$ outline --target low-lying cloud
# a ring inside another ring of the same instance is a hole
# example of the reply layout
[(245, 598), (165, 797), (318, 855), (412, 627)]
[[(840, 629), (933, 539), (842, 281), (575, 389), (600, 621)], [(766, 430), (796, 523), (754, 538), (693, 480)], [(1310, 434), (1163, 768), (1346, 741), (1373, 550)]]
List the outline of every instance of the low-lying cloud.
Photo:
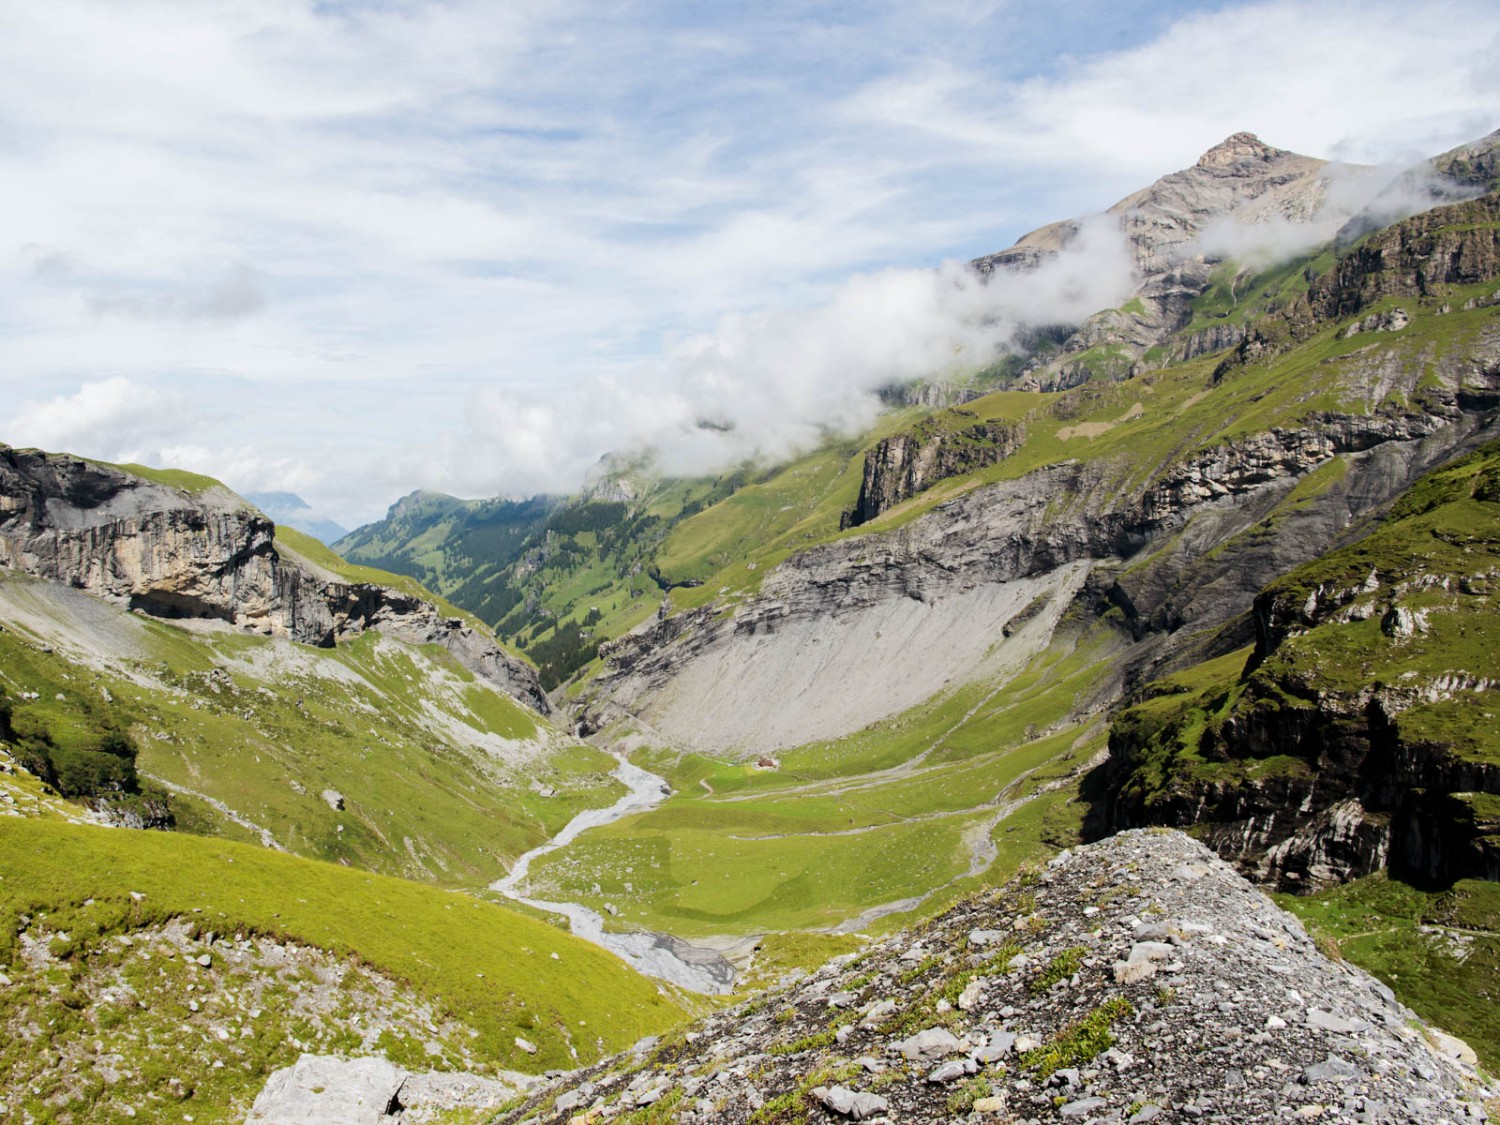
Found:
[(1393, 165), (1377, 166), (1331, 163), (1323, 170), (1324, 194), (1314, 214), (1297, 218), (1275, 217), (1252, 223), (1239, 222), (1231, 215), (1209, 222), (1187, 249), (1187, 253), (1236, 262), (1255, 269), (1265, 269), (1310, 252), (1337, 239), (1345, 242), (1445, 202), (1475, 197), (1481, 190), (1441, 176), (1428, 162), (1406, 168)]
[(183, 397), (153, 389), (121, 376), (84, 384), (77, 392), (23, 403), (8, 426), (3, 440), (18, 446), (33, 446), (52, 451), (67, 451), (115, 461), (132, 462), (157, 457), (162, 445), (198, 419), (199, 411)]
[(631, 373), (628, 378), (600, 377), (557, 396), (525, 398), (512, 389), (490, 388), (471, 397), (468, 433), (435, 450), (415, 450), (393, 466), (393, 474), (407, 480), (412, 472), (426, 477), (429, 486), (463, 492), (572, 490), (601, 453), (653, 450), (668, 473), (701, 473), (748, 459), (781, 459), (806, 450), (829, 435), (867, 428), (879, 413), (881, 389), (912, 379), (965, 379), (1003, 357), (1019, 331), (1040, 325), (1077, 324), (1093, 312), (1122, 303), (1136, 282), (1127, 241), (1116, 227), (1103, 217), (1086, 222), (1064, 252), (1030, 272), (981, 275), (966, 263), (950, 262), (932, 270), (890, 270), (856, 276), (819, 308), (725, 315), (712, 332), (669, 343), (661, 363)]

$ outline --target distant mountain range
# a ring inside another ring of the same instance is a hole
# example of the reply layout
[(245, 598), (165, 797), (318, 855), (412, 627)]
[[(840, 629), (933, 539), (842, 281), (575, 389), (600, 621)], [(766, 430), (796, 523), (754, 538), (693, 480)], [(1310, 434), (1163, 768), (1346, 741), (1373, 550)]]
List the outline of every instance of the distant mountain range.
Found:
[(347, 529), (310, 506), (299, 496), (289, 491), (246, 493), (244, 498), (257, 507), (276, 523), (291, 527), (326, 544), (331, 544), (347, 534)]

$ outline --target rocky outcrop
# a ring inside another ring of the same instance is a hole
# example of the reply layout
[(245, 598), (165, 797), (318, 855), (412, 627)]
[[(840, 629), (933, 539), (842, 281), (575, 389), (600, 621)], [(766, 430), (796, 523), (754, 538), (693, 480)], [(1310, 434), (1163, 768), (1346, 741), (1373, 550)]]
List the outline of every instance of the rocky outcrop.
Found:
[(1368, 536), (1274, 582), (1253, 603), (1254, 649), (1240, 676), (1204, 690), (1214, 703), (1166, 688), (1117, 717), (1112, 729), (1110, 763), (1097, 785), (1106, 815), (1098, 830), (1148, 823), (1195, 827), (1213, 847), (1254, 875), (1289, 889), (1318, 888), (1384, 869), (1419, 883), (1445, 885), (1459, 879), (1500, 877), (1495, 811), (1500, 809), (1500, 765), (1484, 747), (1500, 677), (1482, 639), (1495, 627), (1496, 502), (1500, 500), (1500, 446), (1493, 444), (1419, 482)]
[(1307, 309), (1320, 321), (1341, 320), (1357, 314), (1386, 297), (1426, 297), (1446, 286), (1484, 282), (1500, 277), (1500, 195), (1492, 195), (1472, 201), (1436, 208), (1389, 227), (1353, 249), (1313, 283), (1306, 298)]
[(1025, 440), (1024, 426), (1000, 421), (981, 421), (969, 411), (957, 410), (938, 416), (913, 430), (883, 438), (866, 455), (861, 489), (854, 509), (844, 514), (841, 527), (858, 527), (943, 479), (961, 475), (995, 464), (1012, 454)]
[[(1387, 298), (1420, 299), (1442, 294), (1447, 287), (1500, 280), (1500, 193), (1478, 199), (1436, 208), (1393, 225), (1367, 238), (1312, 282), (1307, 293), (1271, 315), (1259, 319), (1248, 327), (1235, 349), (1216, 369), (1215, 378), (1222, 378), (1244, 364), (1276, 356), (1321, 331), (1328, 324), (1354, 318)], [(1405, 326), (1392, 311), (1351, 326), (1355, 331), (1398, 331)]]
[(463, 620), (446, 616), (431, 602), (381, 585), (348, 582), (277, 547), (274, 524), (227, 489), (209, 482), (191, 490), (153, 481), (112, 466), (68, 456), (0, 447), (0, 564), (79, 588), (156, 617), (218, 621), (245, 630), (327, 647), (374, 627), (410, 643), (443, 645), (476, 674), (545, 714), (550, 710), (533, 669)]
[(596, 1121), (653, 1107), (681, 1125), (858, 1121), (1177, 1122), (1231, 1120), (1244, 1125), (1320, 1118), (1447, 1125), (1486, 1119), (1481, 1099), (1490, 1095), (1459, 1041), (1431, 1035), (1385, 986), (1361, 970), (1323, 958), (1299, 924), (1199, 844), (1174, 831), (1131, 832), (1055, 857), (1038, 876), (968, 899), (920, 929), (892, 935), (735, 1009), (715, 1014), (677, 1035), (560, 1079), (499, 1119), (505, 1125)]

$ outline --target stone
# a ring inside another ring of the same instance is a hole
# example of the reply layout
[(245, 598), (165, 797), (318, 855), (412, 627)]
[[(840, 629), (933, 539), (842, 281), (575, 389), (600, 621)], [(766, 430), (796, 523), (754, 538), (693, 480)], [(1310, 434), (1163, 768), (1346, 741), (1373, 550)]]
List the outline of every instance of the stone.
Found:
[(956, 1080), (966, 1075), (977, 1073), (977, 1064), (969, 1059), (951, 1061), (943, 1064), (936, 1068), (927, 1075), (926, 1082), (937, 1084), (945, 1084)]
[(537, 1045), (528, 1040), (517, 1036), (514, 1040), (514, 1045), (527, 1054), (536, 1054), (538, 1050)]
[(1127, 962), (1156, 961), (1170, 961), (1174, 955), (1174, 947), (1169, 943), (1153, 941), (1140, 941), (1133, 944), (1127, 958)]
[(1014, 1033), (1002, 1029), (991, 1033), (988, 1043), (980, 1047), (972, 1053), (971, 1057), (981, 1063), (992, 1063), (1009, 1054), (1018, 1039)]
[(1438, 1053), (1472, 1067), (1478, 1067), (1477, 1054), (1465, 1041), (1446, 1032), (1433, 1028), (1428, 1033), (1431, 1043)]
[(947, 1055), (961, 1052), (963, 1048), (959, 1040), (950, 1032), (942, 1028), (928, 1028), (904, 1040), (898, 1040), (891, 1045), (892, 1049), (911, 1061), (936, 1059)]
[(1058, 1109), (1058, 1116), (1067, 1119), (1087, 1117), (1096, 1111), (1106, 1108), (1108, 1104), (1105, 1098), (1091, 1097), (1064, 1104)]
[(967, 940), (971, 946), (980, 947), (1005, 942), (1008, 936), (1005, 931), (993, 929), (974, 929), (969, 932)]
[(1361, 1019), (1344, 1017), (1318, 1008), (1309, 1008), (1306, 1013), (1305, 1020), (1308, 1026), (1314, 1029), (1344, 1034), (1348, 1034), (1369, 1029), (1371, 1024)]
[(996, 1113), (1003, 1112), (1007, 1107), (1007, 1102), (1005, 1098), (997, 1096), (992, 1096), (976, 1099), (972, 1106), (972, 1111), (980, 1113)]
[(894, 1000), (886, 999), (875, 1004), (860, 1021), (858, 1026), (864, 1029), (870, 1029), (878, 1026), (896, 1012), (898, 1006)]
[(854, 1092), (842, 1086), (826, 1087), (818, 1086), (811, 1091), (813, 1098), (830, 1111), (840, 1116), (859, 1121), (888, 1112), (889, 1101), (883, 1096), (866, 1092)]
[(1324, 1061), (1305, 1068), (1301, 1081), (1308, 1086), (1321, 1082), (1338, 1082), (1359, 1077), (1361, 1073), (1360, 1069), (1347, 1061), (1330, 1054)]
[(984, 993), (986, 983), (983, 978), (977, 978), (966, 985), (957, 999), (956, 1005), (960, 1011), (970, 1011), (977, 1005)]
[(1154, 962), (1147, 960), (1138, 960), (1134, 961), (1115, 962), (1112, 967), (1115, 984), (1122, 985), (1137, 983), (1155, 977), (1158, 968)]

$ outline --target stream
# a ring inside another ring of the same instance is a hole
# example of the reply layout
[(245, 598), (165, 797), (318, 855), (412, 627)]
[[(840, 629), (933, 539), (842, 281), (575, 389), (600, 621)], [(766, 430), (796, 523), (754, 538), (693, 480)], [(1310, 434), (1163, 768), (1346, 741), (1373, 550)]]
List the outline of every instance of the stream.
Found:
[(650, 931), (606, 932), (601, 914), (581, 904), (540, 900), (525, 896), (520, 890), (533, 859), (566, 846), (588, 829), (604, 826), (630, 815), (656, 808), (670, 793), (668, 782), (616, 755), (619, 764), (612, 774), (627, 787), (627, 793), (609, 807), (580, 812), (555, 837), (519, 857), (507, 876), (491, 885), (491, 889), (512, 900), (540, 910), (566, 916), (573, 934), (612, 952), (640, 972), (698, 993), (720, 994), (730, 992), (736, 974), (731, 964), (716, 952), (694, 946), (673, 936)]

